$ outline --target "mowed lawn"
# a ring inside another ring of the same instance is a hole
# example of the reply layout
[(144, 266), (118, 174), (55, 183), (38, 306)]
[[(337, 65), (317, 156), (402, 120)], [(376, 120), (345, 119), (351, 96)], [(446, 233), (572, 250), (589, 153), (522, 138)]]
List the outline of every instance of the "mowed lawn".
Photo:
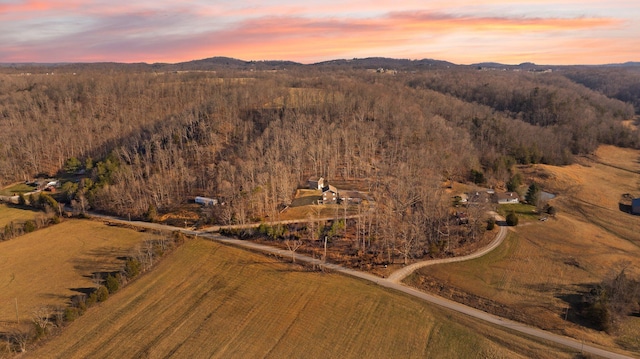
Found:
[(22, 225), (26, 220), (32, 220), (36, 217), (40, 215), (44, 215), (44, 213), (40, 212), (21, 209), (11, 207), (4, 204), (0, 204), (0, 230), (3, 230), (6, 225), (12, 222)]
[(336, 274), (309, 272), (266, 256), (195, 238), (184, 244), (151, 271), (88, 312), (38, 349), (29, 352), (23, 357), (42, 358), (350, 358), (522, 358), (534, 356), (542, 358), (571, 357), (571, 353), (555, 347), (532, 341), (454, 313), (446, 312), (413, 298), (361, 281)]
[[(618, 208), (619, 195), (639, 190), (640, 174), (635, 173), (640, 167), (637, 161), (640, 151), (605, 146), (596, 153), (602, 162), (615, 164), (616, 168), (596, 162), (560, 167), (538, 165), (534, 168), (544, 188), (559, 195), (551, 202), (558, 210), (557, 217), (544, 222), (535, 220), (516, 227), (501, 247), (484, 257), (471, 261), (425, 268), (410, 280), (418, 283), (420, 275), (434, 277), (445, 284), (510, 307), (522, 317), (546, 329), (555, 330), (574, 337), (614, 347), (619, 343), (631, 343), (638, 332), (624, 329), (612, 336), (593, 330), (584, 328), (564, 320), (565, 316), (572, 315), (570, 302), (580, 293), (625, 267), (627, 274), (640, 279), (640, 217), (621, 212)], [(638, 351), (639, 343), (626, 348)], [(629, 323), (638, 322), (631, 317)]]
[(84, 220), (68, 220), (61, 223), (0, 243), (0, 330), (16, 321), (16, 299), (18, 306), (18, 313), (21, 321), (29, 321), (34, 310), (42, 306), (66, 306), (71, 295), (80, 294), (76, 289), (95, 287), (91, 278), (94, 272), (119, 270), (125, 262), (117, 257), (127, 255), (132, 248), (146, 239), (152, 239), (153, 235), (123, 228), (108, 226), (99, 222)]

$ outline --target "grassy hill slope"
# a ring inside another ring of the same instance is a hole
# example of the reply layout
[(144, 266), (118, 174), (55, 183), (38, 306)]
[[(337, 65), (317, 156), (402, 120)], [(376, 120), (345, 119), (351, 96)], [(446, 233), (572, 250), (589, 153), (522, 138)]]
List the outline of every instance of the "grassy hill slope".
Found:
[(640, 217), (619, 211), (618, 202), (622, 193), (633, 193), (640, 196), (640, 151), (602, 145), (592, 158), (581, 159), (580, 163), (562, 167), (543, 165), (537, 165), (522, 169), (528, 178), (535, 179), (544, 189), (558, 195), (550, 203), (558, 209), (558, 216), (547, 221), (523, 218), (502, 246), (492, 253), (480, 259), (459, 263), (434, 266), (421, 271), (408, 280), (420, 287), (438, 291), (440, 287), (446, 288), (439, 294), (448, 296), (452, 293), (459, 298), (467, 298), (471, 304), (481, 303), (484, 308), (493, 307), (495, 312), (557, 332), (612, 347), (619, 346), (640, 353), (640, 318), (631, 315), (613, 335), (583, 327), (588, 324), (580, 316), (578, 309), (583, 294), (606, 277), (616, 274), (624, 267), (632, 278), (640, 278)]
[(237, 357), (245, 358), (320, 357), (324, 358), (451, 357), (473, 358), (478, 357), (570, 357), (569, 353), (472, 320), (464, 316), (442, 311), (415, 299), (389, 291), (371, 284), (334, 274), (310, 272), (265, 256), (201, 240), (191, 240), (163, 261), (152, 271), (88, 312), (43, 346), (25, 357), (50, 358), (83, 358), (143, 357), (208, 358)]

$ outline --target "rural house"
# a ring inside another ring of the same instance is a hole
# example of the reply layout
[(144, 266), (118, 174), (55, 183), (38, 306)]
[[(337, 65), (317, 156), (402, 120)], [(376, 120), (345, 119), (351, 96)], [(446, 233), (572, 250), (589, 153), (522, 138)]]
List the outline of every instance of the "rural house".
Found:
[(337, 188), (331, 185), (328, 185), (322, 189), (322, 204), (333, 204), (337, 203), (339, 197), (338, 196), (338, 192)]
[(308, 179), (308, 185), (310, 189), (318, 190), (322, 190), (325, 186), (325, 181), (323, 177), (312, 177)]
[(500, 204), (515, 204), (519, 203), (519, 197), (517, 193), (515, 192), (508, 192), (504, 193), (497, 193), (496, 195), (497, 203)]

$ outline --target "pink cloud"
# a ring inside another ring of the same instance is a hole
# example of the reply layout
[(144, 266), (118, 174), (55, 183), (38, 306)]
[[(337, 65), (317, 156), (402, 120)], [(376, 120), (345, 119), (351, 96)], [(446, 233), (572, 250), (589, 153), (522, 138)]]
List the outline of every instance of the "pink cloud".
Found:
[[(125, 3), (89, 2), (80, 0), (66, 1), (30, 1), (0, 5), (0, 21), (11, 18), (7, 11), (42, 20), (41, 28), (46, 29), (50, 20), (45, 15), (54, 11), (84, 21), (77, 28), (40, 42), (35, 38), (16, 37), (7, 42), (0, 33), (0, 62), (35, 61), (47, 62), (72, 61), (175, 62), (220, 55), (249, 59), (284, 59), (307, 62), (339, 57), (370, 56), (395, 56), (398, 52), (413, 58), (435, 57), (456, 62), (508, 61), (526, 56), (542, 56), (545, 52), (568, 50), (582, 54), (579, 41), (571, 42), (573, 37), (592, 37), (602, 45), (608, 45), (607, 31), (623, 28), (629, 24), (612, 17), (557, 17), (479, 16), (431, 11), (399, 11), (382, 14), (316, 17), (302, 16), (310, 11), (299, 5), (288, 5), (279, 15), (232, 20), (220, 5), (211, 6), (206, 3), (193, 6), (161, 4), (156, 8), (145, 2)], [(636, 45), (623, 53), (631, 60), (637, 57), (637, 43), (633, 34), (616, 42)], [(259, 13), (265, 6), (233, 8), (229, 11), (236, 15)], [(365, 3), (347, 2), (344, 9), (362, 7)], [(556, 47), (559, 38), (576, 46)], [(330, 0), (323, 7), (328, 11), (338, 3)], [(383, 9), (385, 4), (379, 1), (370, 5), (376, 9)], [(478, 44), (474, 52), (463, 50)], [(545, 57), (560, 60), (563, 56)], [(470, 56), (476, 56), (475, 60), (469, 61)], [(401, 8), (409, 6), (406, 1)], [(277, 13), (274, 7), (270, 13)], [(530, 58), (519, 62), (535, 60)]]

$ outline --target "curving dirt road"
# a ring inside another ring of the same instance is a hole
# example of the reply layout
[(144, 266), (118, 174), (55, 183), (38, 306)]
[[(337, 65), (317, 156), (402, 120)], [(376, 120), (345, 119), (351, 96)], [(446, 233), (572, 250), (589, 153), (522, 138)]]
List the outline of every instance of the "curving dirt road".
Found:
[[(428, 302), (472, 317), (481, 320), (537, 338), (550, 341), (576, 350), (576, 353), (586, 353), (612, 359), (632, 359), (632, 357), (582, 342), (575, 339), (552, 333), (504, 318), (437, 296), (420, 291), (402, 284), (399, 281), (418, 268), (439, 263), (447, 263), (478, 258), (499, 246), (506, 236), (506, 226), (500, 224), (500, 231), (490, 245), (477, 252), (463, 257), (426, 261), (413, 264), (395, 272), (387, 279), (381, 278), (369, 273), (362, 272), (331, 263), (326, 263), (321, 260), (295, 253), (296, 261), (322, 266), (333, 271), (372, 282), (381, 286), (402, 292)], [(111, 216), (97, 215), (92, 216), (119, 223), (133, 225), (151, 229), (177, 231), (231, 245), (252, 250), (276, 255), (285, 258), (292, 258), (291, 251), (252, 242), (229, 238), (209, 232), (192, 230), (152, 223), (122, 220)], [(503, 220), (495, 215), (498, 220)]]
[(498, 215), (494, 211), (493, 215), (496, 220), (496, 222), (499, 226), (499, 232), (491, 243), (487, 246), (476, 252), (465, 256), (445, 258), (443, 259), (433, 259), (414, 263), (397, 270), (390, 275), (387, 279), (392, 282), (398, 283), (416, 270), (428, 266), (438, 264), (459, 262), (478, 258), (490, 252), (499, 246), (505, 238), (507, 233), (507, 229), (505, 219)]
[[(296, 261), (322, 266), (333, 271), (372, 282), (378, 285), (405, 293), (431, 303), (493, 324), (538, 338), (560, 344), (574, 349), (578, 352), (591, 354), (606, 358), (617, 359), (632, 359), (632, 357), (617, 353), (608, 350), (584, 343), (575, 339), (559, 335), (536, 328), (504, 318), (437, 296), (422, 292), (397, 282), (381, 278), (369, 273), (362, 272), (331, 263), (325, 263), (321, 260), (308, 257), (300, 254), (295, 254)], [(273, 254), (285, 258), (291, 258), (291, 251), (248, 241), (239, 240), (209, 233), (199, 235), (199, 236), (220, 242), (256, 251)], [(482, 250), (483, 252), (492, 245)]]

